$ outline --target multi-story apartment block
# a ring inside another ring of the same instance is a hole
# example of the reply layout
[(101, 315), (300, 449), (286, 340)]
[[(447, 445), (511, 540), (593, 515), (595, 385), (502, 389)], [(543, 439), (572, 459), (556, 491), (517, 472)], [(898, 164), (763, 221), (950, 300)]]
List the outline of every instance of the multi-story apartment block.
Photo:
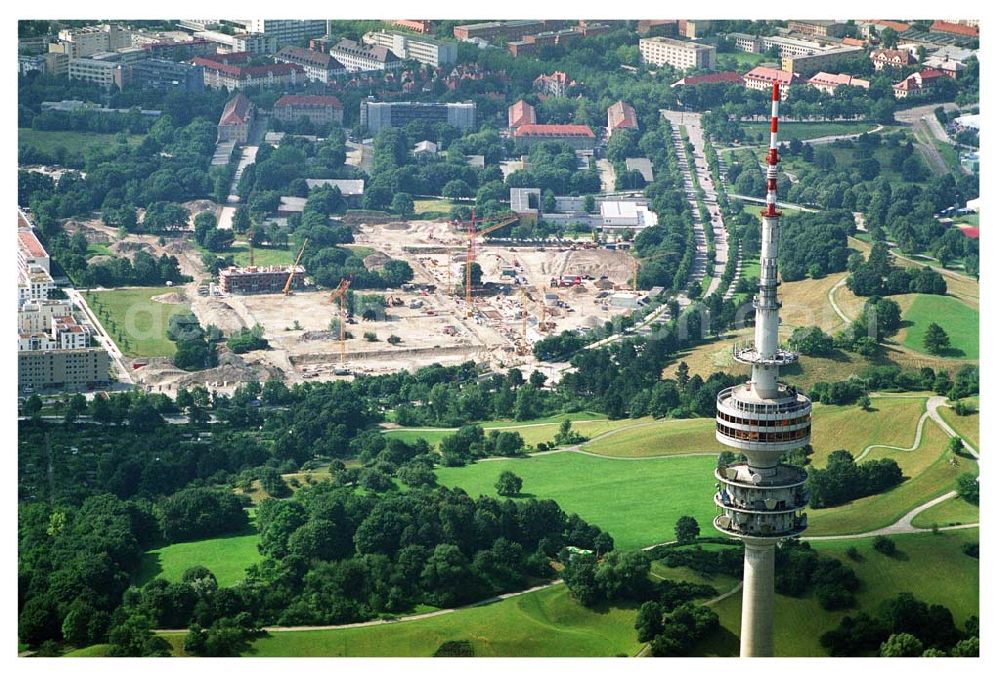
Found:
[(763, 51), (761, 38), (759, 36), (736, 32), (727, 34), (726, 38), (728, 41), (732, 42), (737, 50), (749, 53), (759, 53)]
[(370, 45), (360, 44), (352, 40), (343, 39), (330, 48), (330, 54), (338, 61), (345, 66), (348, 72), (364, 72), (400, 69), (403, 65), (403, 61), (389, 48), (377, 45)]
[[(50, 274), (51, 259), (48, 254), (34, 233), (31, 227), (18, 227), (18, 249), (17, 258), (19, 268), (26, 269), (32, 266), (36, 266)], [(21, 223), (27, 223), (26, 219)]]
[(40, 55), (36, 55), (18, 54), (18, 75), (24, 75), (32, 71), (38, 71), (44, 73), (46, 68), (46, 62), (44, 56)]
[(255, 34), (260, 34), (274, 39), (278, 49), (287, 45), (306, 45), (311, 38), (322, 37), (326, 32), (326, 21), (322, 19), (306, 20), (264, 19), (252, 19), (248, 20), (227, 20), (231, 23), (243, 27), (246, 33)]
[(307, 81), (304, 69), (296, 64), (286, 63), (252, 66), (242, 65), (250, 60), (253, 55), (249, 53), (235, 53), (231, 54), (220, 54), (209, 57), (197, 57), (191, 62), (204, 68), (204, 85), (215, 89), (224, 88), (228, 90), (258, 86), (271, 86), (301, 83)]
[(532, 20), (514, 20), (510, 21), (493, 21), (462, 25), (454, 27), (453, 32), (454, 37), (460, 40), (467, 41), (478, 38), (486, 41), (495, 40), (515, 40), (520, 38), (524, 35), (540, 32), (546, 30), (552, 22)]
[(767, 92), (771, 91), (775, 82), (779, 84), (780, 92), (782, 99), (786, 99), (788, 95), (790, 86), (801, 82), (800, 76), (795, 73), (767, 67), (757, 66), (743, 76), (744, 86), (749, 89), (754, 89)]
[(542, 74), (535, 79), (533, 85), (535, 90), (547, 96), (556, 97), (565, 97), (570, 87), (577, 84), (566, 73), (559, 71), (554, 71), (551, 75)]
[(362, 101), (360, 107), (361, 125), (367, 128), (371, 134), (377, 134), (382, 128), (401, 127), (412, 121), (425, 121), (431, 123), (445, 123), (463, 130), (474, 129), (476, 122), (476, 106), (474, 102), (454, 103), (388, 102)]
[(367, 44), (380, 46), (386, 48), (403, 60), (412, 60), (435, 67), (453, 63), (457, 60), (457, 44), (453, 42), (427, 39), (403, 33), (381, 30), (368, 32), (362, 37), (362, 41)]
[(618, 101), (607, 109), (608, 130), (609, 136), (615, 129), (638, 129), (638, 125), (636, 113), (633, 107), (624, 101)]
[(156, 58), (150, 58), (132, 65), (123, 69), (122, 88), (131, 87), (136, 87), (163, 91), (180, 90), (191, 92), (199, 92), (205, 89), (204, 70), (202, 66)]
[(698, 69), (704, 69), (711, 70), (715, 68), (716, 50), (715, 46), (657, 36), (652, 38), (641, 38), (639, 42), (640, 51), (643, 63), (658, 66), (669, 65), (679, 70)]
[(861, 47), (851, 46), (842, 46), (810, 54), (782, 57), (781, 64), (783, 70), (797, 73), (810, 74), (826, 68), (832, 68), (847, 60), (863, 55), (865, 50)]
[(59, 51), (65, 53), (71, 58), (85, 58), (99, 52), (106, 52), (132, 46), (131, 41), (132, 31), (118, 26), (104, 24), (78, 28), (64, 29), (59, 32), (59, 43), (54, 43), (49, 46), (50, 51)]
[(291, 289), (303, 289), (305, 281), (305, 269), (301, 266), (275, 266), (242, 268), (232, 267), (221, 269), (219, 273), (220, 289), (227, 294), (252, 294), (273, 293), (282, 292), (291, 274), (292, 278)]
[(297, 64), (303, 68), (308, 79), (327, 83), (335, 80), (337, 76), (347, 74), (347, 68), (329, 54), (293, 46), (285, 46), (274, 56), (279, 62)]
[(109, 374), (110, 360), (108, 353), (102, 348), (87, 348), (65, 349), (52, 349), (18, 351), (18, 387), (23, 392), (47, 389), (71, 390), (88, 389), (106, 385), (111, 381)]
[(908, 50), (896, 49), (879, 49), (871, 52), (869, 57), (873, 64), (876, 71), (880, 71), (887, 67), (895, 69), (901, 69), (906, 67), (915, 63), (914, 57)]
[(223, 111), (218, 124), (218, 142), (233, 141), (240, 143), (246, 143), (255, 118), (255, 105), (240, 91), (231, 99), (227, 103)]
[(567, 144), (577, 150), (584, 150), (593, 149), (596, 144), (596, 137), (592, 130), (587, 125), (562, 125), (526, 124), (518, 127), (513, 134), (516, 146), (521, 150), (526, 151), (539, 143), (557, 141)]
[(837, 87), (843, 85), (868, 89), (870, 85), (869, 81), (852, 77), (848, 74), (832, 74), (821, 71), (808, 80), (808, 84), (828, 94), (832, 95)]
[(53, 319), (72, 315), (73, 310), (72, 305), (68, 300), (40, 300), (27, 302), (18, 309), (18, 333), (33, 333), (44, 332), (51, 329)]
[(90, 347), (90, 332), (78, 323), (71, 314), (51, 318), (48, 331), (20, 331), (18, 339), (18, 351), (33, 351), (63, 349), (80, 349)]
[(314, 124), (328, 126), (334, 123), (340, 125), (343, 121), (343, 108), (339, 98), (332, 96), (284, 95), (276, 101), (273, 107), (273, 115), (275, 119), (285, 122), (293, 122), (305, 117)]
[(68, 76), (70, 80), (81, 80), (94, 83), (108, 89), (116, 84), (116, 72), (120, 65), (114, 61), (89, 58), (78, 58), (69, 60)]
[(917, 73), (913, 73), (904, 80), (892, 86), (896, 99), (915, 98), (926, 96), (932, 93), (940, 80), (948, 77), (944, 72), (934, 69), (925, 69)]
[(215, 51), (220, 50), (224, 52), (237, 54), (239, 53), (270, 54), (277, 51), (277, 38), (263, 34), (239, 33), (232, 35), (216, 31), (201, 31), (194, 34), (196, 39), (206, 41), (215, 45)]
[(844, 23), (831, 20), (789, 20), (786, 27), (793, 32), (805, 35), (813, 35), (827, 37), (842, 37), (847, 34), (848, 26)]
[(18, 243), (17, 259), (18, 263), (18, 306), (31, 302), (35, 302), (47, 300), (51, 291), (55, 289), (55, 285), (50, 273), (50, 257), (35, 235), (33, 230), (23, 213), (19, 212)]
[(421, 34), (427, 34), (431, 32), (433, 27), (433, 22), (430, 20), (411, 20), (399, 19), (397, 20), (392, 20), (391, 25), (409, 30)]
[(678, 20), (678, 35), (693, 40), (698, 38), (704, 36), (706, 32), (710, 30), (712, 26), (712, 20), (687, 20)]

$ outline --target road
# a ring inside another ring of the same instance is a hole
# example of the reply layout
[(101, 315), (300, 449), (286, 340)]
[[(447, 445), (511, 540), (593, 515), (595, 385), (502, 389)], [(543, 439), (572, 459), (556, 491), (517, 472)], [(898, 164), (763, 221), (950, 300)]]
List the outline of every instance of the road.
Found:
[(86, 315), (88, 321), (95, 330), (95, 337), (108, 353), (110, 357), (119, 381), (126, 384), (134, 384), (132, 377), (124, 363), (124, 357), (101, 323), (96, 314), (92, 311), (83, 295), (74, 288), (67, 286), (64, 290), (72, 303)]
[(948, 165), (933, 142), (933, 138), (953, 145), (953, 141), (949, 138), (934, 114), (934, 110), (939, 107), (943, 107), (947, 111), (954, 110), (958, 108), (953, 102), (923, 105), (895, 112), (895, 120), (903, 124), (910, 124), (916, 142), (918, 151), (925, 162), (934, 174), (940, 175), (949, 172)]

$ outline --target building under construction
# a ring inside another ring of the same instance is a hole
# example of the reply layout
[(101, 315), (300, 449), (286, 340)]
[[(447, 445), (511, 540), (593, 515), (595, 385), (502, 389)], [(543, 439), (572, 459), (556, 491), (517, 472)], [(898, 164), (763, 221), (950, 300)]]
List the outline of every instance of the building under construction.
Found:
[(303, 289), (305, 282), (305, 269), (301, 266), (291, 266), (246, 267), (237, 267), (233, 266), (219, 270), (219, 286), (223, 293), (241, 295), (278, 293), (283, 291), (291, 276), (290, 289), (296, 290)]

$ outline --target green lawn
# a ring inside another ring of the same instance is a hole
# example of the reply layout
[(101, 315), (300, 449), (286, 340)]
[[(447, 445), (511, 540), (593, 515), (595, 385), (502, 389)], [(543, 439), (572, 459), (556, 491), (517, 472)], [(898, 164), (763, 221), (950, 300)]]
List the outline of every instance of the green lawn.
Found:
[(86, 255), (88, 259), (93, 256), (101, 255), (104, 256), (113, 256), (107, 244), (101, 243), (88, 243)]
[(188, 304), (166, 304), (152, 301), (152, 297), (178, 291), (170, 287), (143, 287), (83, 293), (88, 303), (122, 352), (127, 356), (140, 357), (174, 356), (176, 346), (166, 336), (169, 317), (176, 314), (190, 311)]
[(721, 71), (730, 69), (740, 71), (749, 70), (768, 59), (766, 55), (758, 53), (749, 53), (740, 51), (721, 53), (717, 55), (717, 69)]
[[(254, 262), (256, 266), (288, 265), (293, 264), (299, 249), (291, 248), (254, 247)], [(235, 265), (240, 266), (249, 266), (249, 245), (244, 241), (237, 241), (224, 254), (233, 254)]]
[(724, 447), (715, 440), (715, 419), (699, 418), (683, 420), (664, 419), (621, 431), (584, 445), (582, 449), (593, 453), (611, 457), (631, 458), (688, 454), (694, 452), (720, 452)]
[(958, 497), (953, 497), (918, 514), (913, 520), (913, 525), (922, 528), (930, 528), (935, 525), (942, 526), (979, 523), (979, 507), (973, 505)]
[[(589, 412), (575, 412), (522, 422), (517, 422), (510, 420), (492, 420), (478, 423), (488, 433), (492, 428), (518, 432), (529, 446), (534, 447), (538, 442), (551, 441), (557, 432), (562, 421), (568, 419), (573, 422), (573, 430), (583, 435), (591, 437), (644, 420), (628, 420), (608, 421), (605, 414)], [(435, 447), (443, 438), (453, 433), (458, 429), (450, 428), (445, 429), (432, 427), (424, 428), (413, 428), (405, 427), (401, 429), (389, 429), (384, 431), (385, 436), (411, 443), (421, 438), (426, 440)]]
[[(941, 416), (959, 435), (963, 437), (969, 442), (978, 450), (980, 446), (979, 438), (980, 432), (980, 416), (979, 411), (974, 414), (963, 416), (958, 416), (953, 409), (946, 407), (942, 407), (937, 410)], [(979, 396), (963, 399), (963, 401), (976, 407), (977, 411), (979, 407)]]
[[(774, 640), (776, 656), (827, 656), (819, 641), (819, 635), (836, 627), (842, 617), (874, 610), (880, 602), (907, 590), (925, 602), (945, 605), (951, 610), (957, 626), (961, 628), (968, 617), (979, 612), (978, 560), (965, 555), (961, 551), (962, 542), (978, 540), (978, 531), (972, 529), (937, 534), (901, 535), (893, 537), (901, 554), (899, 558), (890, 558), (872, 550), (870, 539), (813, 542), (812, 546), (822, 554), (840, 559), (855, 571), (863, 585), (857, 595), (858, 608), (835, 612), (823, 610), (813, 595), (799, 599), (777, 594), (775, 602)], [(699, 647), (699, 654), (711, 656), (738, 656), (738, 637), (740, 625), (741, 596), (734, 595), (714, 605), (723, 628)], [(863, 560), (857, 563), (846, 556), (846, 550), (852, 546), (860, 550)]]
[[(88, 132), (35, 130), (28, 128), (18, 128), (18, 145), (31, 146), (47, 154), (55, 153), (57, 148), (62, 147), (71, 155), (79, 155), (88, 149), (95, 147), (102, 148), (117, 145), (116, 134), (108, 134)], [(146, 135), (130, 135), (127, 140), (130, 146), (138, 145)]]
[(903, 315), (903, 320), (913, 324), (901, 331), (900, 340), (904, 345), (916, 351), (926, 353), (923, 343), (924, 336), (930, 323), (934, 322), (943, 328), (949, 337), (952, 349), (946, 356), (974, 360), (979, 360), (979, 314), (953, 297), (921, 294), (915, 297), (911, 306)]
[[(485, 606), (468, 608), (421, 620), (356, 628), (310, 631), (277, 632), (255, 642), (251, 655), (278, 657), (322, 656), (389, 657), (430, 657), (443, 642), (455, 640), (470, 640), (476, 656), (515, 656), (548, 657), (634, 655), (640, 648), (633, 626), (636, 612), (633, 607), (614, 607), (590, 610), (572, 600), (563, 584)], [(184, 634), (164, 635), (180, 655)]]
[(63, 656), (68, 657), (105, 657), (111, 646), (110, 644), (98, 644), (86, 647), (85, 647), (65, 653)]
[(716, 462), (714, 455), (653, 459), (603, 459), (572, 452), (561, 452), (528, 458), (479, 462), (466, 467), (437, 469), (439, 484), (462, 487), (473, 497), (481, 495), (497, 496), (494, 485), (501, 471), (511, 470), (523, 479), (523, 496), (555, 499), (566, 512), (575, 513), (606, 530), (614, 537), (617, 548), (632, 549), (672, 540), (675, 521), (684, 514), (694, 516), (707, 532), (715, 513), (712, 497), (714, 484), (713, 470)]
[(255, 533), (173, 544), (143, 553), (136, 584), (141, 585), (157, 576), (172, 581), (180, 581), (183, 574), (188, 568), (198, 565), (205, 566), (215, 574), (220, 586), (231, 586), (244, 578), (246, 568), (264, 558), (257, 549), (259, 535)]
[(442, 217), (449, 217), (452, 208), (456, 203), (446, 199), (416, 199), (414, 202), (414, 208), (415, 218), (422, 219), (432, 219)]

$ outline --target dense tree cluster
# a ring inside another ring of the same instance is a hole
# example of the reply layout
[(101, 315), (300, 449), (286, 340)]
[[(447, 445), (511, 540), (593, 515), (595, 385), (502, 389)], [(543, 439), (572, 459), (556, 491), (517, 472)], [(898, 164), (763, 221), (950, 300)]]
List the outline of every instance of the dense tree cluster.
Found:
[(835, 558), (822, 556), (812, 549), (808, 543), (795, 539), (781, 542), (776, 552), (775, 569), (775, 591), (790, 596), (802, 596), (809, 592), (814, 592), (821, 606), (826, 610), (846, 609), (855, 605), (854, 594), (860, 587), (860, 582), (852, 570)]
[(847, 279), (847, 286), (857, 296), (883, 296), (899, 294), (914, 293), (943, 295), (947, 293), (947, 285), (942, 275), (928, 267), (918, 268), (904, 268), (893, 265), (886, 245), (881, 242), (875, 242), (867, 261), (856, 260)]
[(235, 353), (240, 354), (255, 350), (267, 349), (269, 345), (267, 340), (263, 335), (263, 328), (259, 323), (250, 328), (243, 328), (233, 333), (231, 337), (227, 340), (227, 346)]
[(861, 497), (880, 493), (897, 485), (904, 481), (902, 471), (895, 460), (888, 458), (871, 460), (856, 464), (852, 455), (847, 450), (836, 450), (830, 454), (825, 468), (811, 470), (808, 481), (808, 487), (810, 491), (810, 507), (815, 508), (824, 508), (840, 505)]

